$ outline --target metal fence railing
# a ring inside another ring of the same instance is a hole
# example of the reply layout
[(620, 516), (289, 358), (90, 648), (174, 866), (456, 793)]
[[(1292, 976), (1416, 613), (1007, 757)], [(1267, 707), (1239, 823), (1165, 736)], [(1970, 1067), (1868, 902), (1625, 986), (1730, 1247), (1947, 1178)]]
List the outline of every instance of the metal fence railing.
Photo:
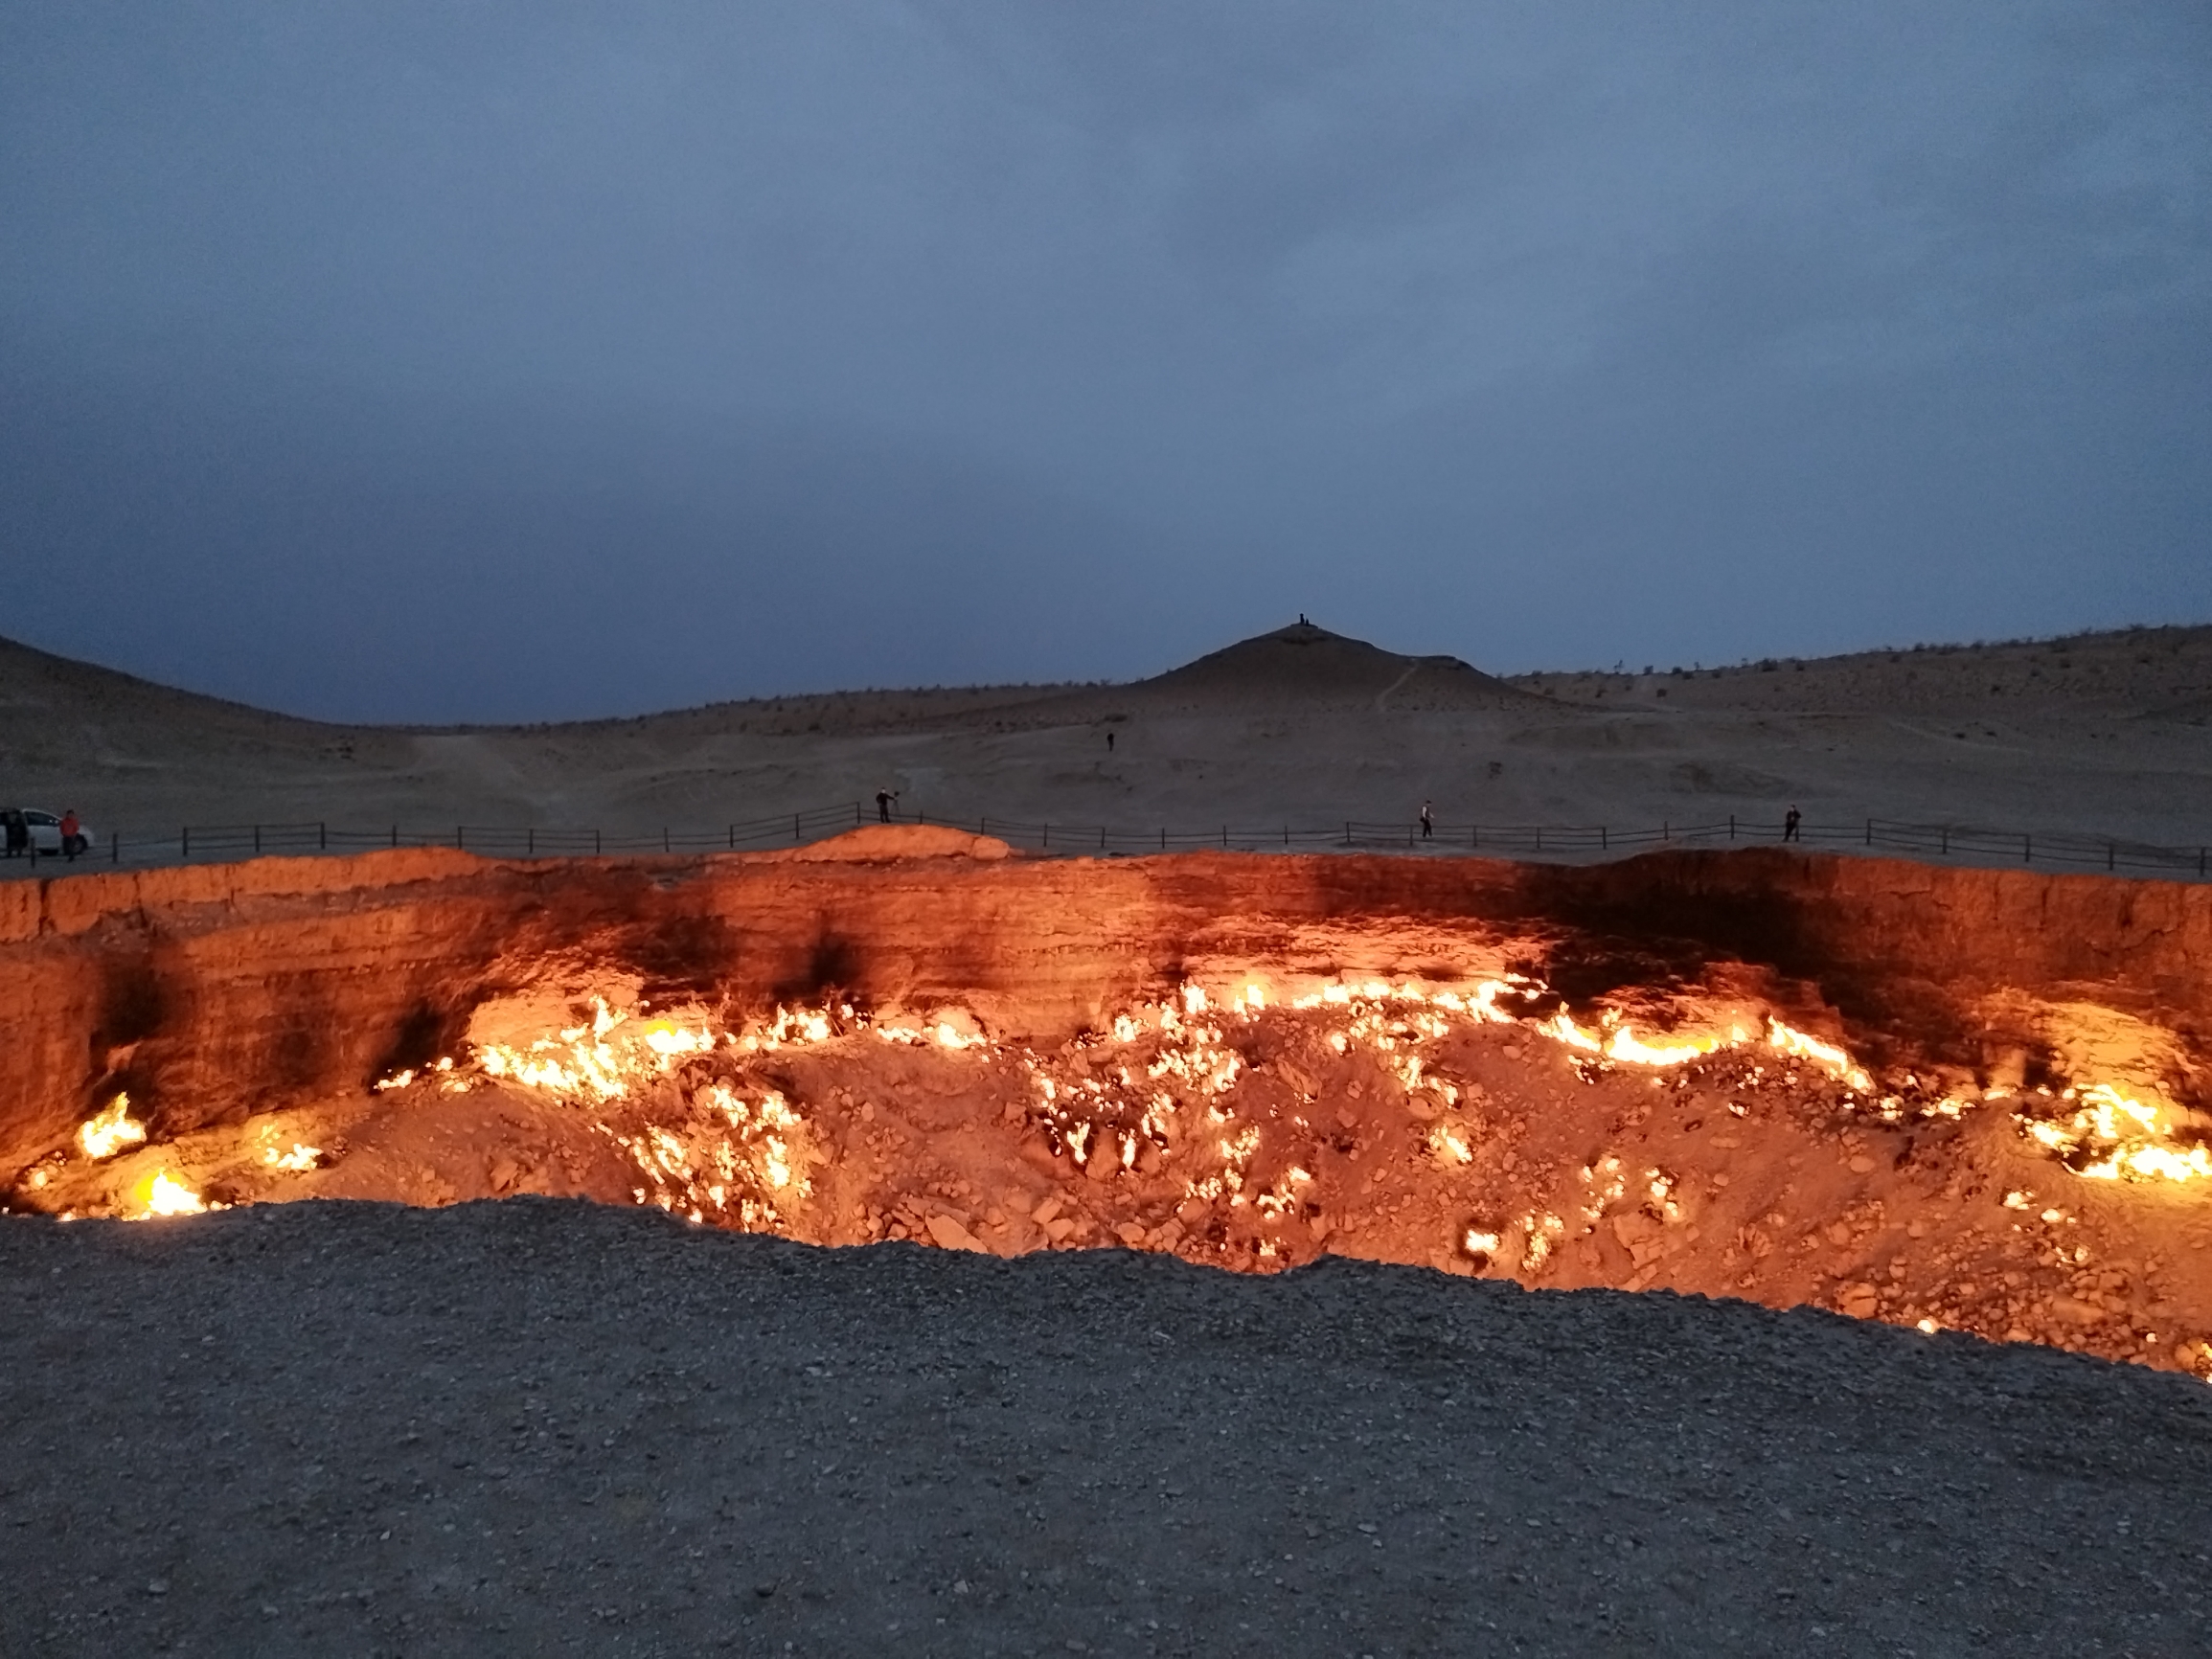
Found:
[(2174, 846), (2092, 834), (2013, 831), (1873, 818), (1848, 823), (1800, 822), (1793, 834), (1783, 820), (1733, 815), (1712, 821), (1653, 826), (1433, 824), (1425, 830), (1420, 822), (1347, 820), (1328, 827), (1222, 825), (1213, 830), (1136, 830), (986, 818), (977, 821), (979, 830), (1020, 846), (1064, 853), (1190, 851), (1204, 848), (1248, 851), (1339, 850), (1493, 852), (1553, 858), (1606, 857), (1673, 845), (1700, 846), (1783, 843), (2072, 867), (2204, 878), (2212, 868), (2212, 845)]
[[(1065, 856), (1157, 853), (1209, 849), (1248, 852), (1350, 851), (1495, 854), (1556, 860), (1603, 859), (1671, 846), (1723, 846), (1787, 842), (1835, 849), (2201, 879), (2212, 873), (2212, 845), (2173, 846), (2106, 835), (2007, 830), (1876, 818), (1800, 823), (1792, 835), (1782, 821), (1743, 816), (1658, 826), (1458, 824), (1348, 820), (1329, 824), (1135, 828), (983, 817), (960, 818), (895, 808), (891, 821), (968, 828), (1035, 852)], [(68, 861), (50, 852), (0, 861), (0, 876), (102, 866), (140, 866), (438, 846), (511, 859), (733, 852), (803, 844), (880, 820), (882, 813), (856, 802), (699, 829), (651, 830), (454, 825), (445, 828), (334, 826), (326, 821), (180, 827), (173, 832), (113, 832)]]
[(111, 832), (71, 860), (50, 852), (9, 860), (0, 869), (53, 874), (57, 868), (127, 864), (141, 866), (256, 857), (445, 847), (502, 857), (563, 857), (739, 851), (801, 844), (851, 830), (863, 821), (863, 809), (855, 803), (729, 824), (711, 830), (663, 828), (656, 830), (455, 825), (431, 829), (393, 823), (383, 827), (340, 826), (322, 821), (180, 827), (173, 831)]

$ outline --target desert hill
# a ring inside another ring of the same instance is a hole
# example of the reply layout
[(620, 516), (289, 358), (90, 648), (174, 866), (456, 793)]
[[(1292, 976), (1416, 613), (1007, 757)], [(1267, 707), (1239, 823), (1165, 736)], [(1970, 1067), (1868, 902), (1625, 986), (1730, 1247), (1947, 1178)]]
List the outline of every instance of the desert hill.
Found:
[(1210, 699), (1268, 700), (1365, 705), (1378, 709), (1496, 709), (1533, 706), (1539, 694), (1483, 673), (1454, 656), (1405, 656), (1322, 628), (1301, 617), (1296, 624), (1237, 643), (1129, 689), (1154, 699), (1183, 699), (1197, 705)]
[(1404, 655), (1299, 621), (1136, 683), (865, 691), (739, 700), (636, 717), (533, 726), (390, 727), (321, 723), (197, 694), (0, 639), (0, 801), (80, 810), (97, 830), (175, 834), (177, 826), (321, 821), (452, 833), (455, 826), (700, 830), (899, 791), (902, 808), (956, 820), (1005, 819), (1141, 828), (1409, 820), (1425, 799), (1446, 823), (1623, 825), (1775, 820), (1793, 803), (1817, 823), (1879, 817), (2050, 832), (2102, 832), (2174, 845), (2212, 841), (2212, 627), (2148, 628), (1995, 646), (1953, 646), (1708, 668), (1493, 677), (1453, 657)]
[(1740, 665), (1622, 671), (1542, 672), (1514, 677), (1514, 686), (1574, 703), (1800, 713), (1998, 713), (2024, 708), (2201, 722), (2212, 714), (2212, 626), (2162, 626), (1981, 645), (1936, 644), (1813, 659), (1768, 658)]
[(1818, 658), (1769, 658), (1737, 665), (1538, 671), (1499, 678), (1449, 655), (1402, 655), (1300, 620), (1127, 684), (991, 685), (846, 691), (736, 699), (640, 716), (545, 724), (418, 726), (319, 721), (163, 684), (0, 637), (0, 751), (17, 764), (57, 749), (79, 753), (116, 720), (189, 724), (201, 738), (281, 747), (343, 744), (429, 735), (663, 732), (679, 738), (724, 732), (800, 736), (1095, 718), (1100, 709), (1288, 699), (1402, 712), (1447, 708), (1536, 710), (1545, 705), (1812, 713), (1977, 712), (2007, 704), (2201, 722), (2212, 715), (2212, 625), (2146, 627), (1995, 644), (1934, 644)]

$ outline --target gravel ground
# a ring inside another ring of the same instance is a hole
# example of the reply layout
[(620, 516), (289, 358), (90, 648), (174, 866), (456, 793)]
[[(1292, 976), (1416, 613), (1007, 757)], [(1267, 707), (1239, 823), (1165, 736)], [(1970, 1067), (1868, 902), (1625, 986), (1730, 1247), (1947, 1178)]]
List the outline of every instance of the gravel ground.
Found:
[(266, 1207), (158, 1225), (0, 1221), (0, 1652), (28, 1653), (1268, 1653), (1619, 1652), (2201, 1653), (2212, 1646), (2203, 1589), (2212, 1538), (2212, 1392), (2191, 1380), (2032, 1349), (1657, 1294), (1546, 1293), (1334, 1259), (1279, 1279), (1240, 1278), (1117, 1250), (1001, 1260), (897, 1244), (834, 1251), (691, 1230), (655, 1215), (521, 1198), (438, 1211), (353, 1203)]

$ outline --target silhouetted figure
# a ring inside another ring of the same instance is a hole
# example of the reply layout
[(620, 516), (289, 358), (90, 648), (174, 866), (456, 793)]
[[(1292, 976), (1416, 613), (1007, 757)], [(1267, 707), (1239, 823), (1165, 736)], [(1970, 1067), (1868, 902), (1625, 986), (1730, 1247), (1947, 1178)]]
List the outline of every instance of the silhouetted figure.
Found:
[(1794, 842), (1799, 840), (1799, 829), (1801, 821), (1801, 813), (1793, 804), (1787, 812), (1784, 822), (1784, 841)]
[(1424, 839), (1431, 838), (1433, 833), (1433, 813), (1432, 803), (1425, 802), (1420, 812), (1421, 834)]
[(58, 825), (62, 851), (66, 858), (73, 860), (83, 848), (83, 838), (80, 833), (80, 825), (74, 808), (68, 808), (64, 813)]
[(1110, 754), (1115, 748), (1115, 734), (1109, 730), (1106, 736), (1106, 745)]
[(878, 807), (880, 823), (888, 824), (893, 821), (892, 805), (898, 798), (898, 792), (879, 788), (875, 797)]
[(11, 808), (0, 815), (4, 820), (5, 856), (11, 858), (23, 855), (28, 849), (30, 841), (28, 822), (20, 810)]

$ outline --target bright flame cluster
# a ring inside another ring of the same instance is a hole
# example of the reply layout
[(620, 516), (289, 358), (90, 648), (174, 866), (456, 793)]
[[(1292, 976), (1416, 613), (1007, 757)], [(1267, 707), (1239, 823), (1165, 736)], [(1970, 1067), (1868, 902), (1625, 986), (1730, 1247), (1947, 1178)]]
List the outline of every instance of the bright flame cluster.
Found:
[[(1270, 996), (1254, 982), (1220, 1000), (1191, 983), (1162, 1002), (1137, 1005), (1115, 1014), (1071, 1070), (1024, 1054), (1040, 1099), (1039, 1113), (1079, 1165), (1130, 1168), (1147, 1141), (1165, 1149), (1174, 1142), (1174, 1117), (1187, 1106), (1201, 1108), (1219, 1167), (1187, 1179), (1186, 1197), (1281, 1216), (1295, 1210), (1295, 1185), (1288, 1177), (1264, 1191), (1254, 1189), (1249, 1172), (1261, 1150), (1258, 1128), (1239, 1123), (1227, 1100), (1245, 1063), (1225, 1028), (1253, 1022), (1269, 1007)], [(1463, 1086), (1439, 1074), (1419, 1048), (1467, 1026), (1515, 1025), (1596, 1061), (1663, 1070), (1760, 1042), (1783, 1057), (1825, 1070), (1854, 1091), (1871, 1092), (1873, 1079), (1843, 1049), (1767, 1016), (1762, 1034), (1742, 1019), (1716, 1028), (1662, 1034), (1640, 1032), (1619, 1011), (1606, 1010), (1587, 1025), (1562, 1008), (1540, 1019), (1528, 1010), (1553, 1000), (1547, 987), (1526, 976), (1509, 975), (1446, 989), (1378, 979), (1332, 983), (1275, 1003), (1290, 1011), (1342, 1015), (1321, 1039), (1334, 1054), (1368, 1053), (1393, 1077), (1422, 1117), (1437, 1119), (1427, 1133), (1427, 1148), (1448, 1168), (1473, 1162), (1471, 1127), (1448, 1114), (1462, 1102)], [(1533, 1223), (1531, 1249), (1539, 1261), (1548, 1248), (1541, 1224)], [(1311, 1106), (1311, 1086), (1294, 1083)]]
[(783, 1216), (779, 1205), (807, 1198), (812, 1193), (804, 1143), (807, 1125), (780, 1093), (772, 1091), (748, 1103), (722, 1082), (713, 1082), (697, 1091), (692, 1120), (673, 1125), (656, 1123), (634, 1134), (598, 1125), (628, 1152), (650, 1185), (632, 1191), (635, 1200), (703, 1222), (711, 1212), (717, 1220), (748, 1231), (774, 1226)]
[(146, 1125), (128, 1118), (128, 1094), (119, 1092), (109, 1104), (80, 1125), (78, 1134), (79, 1144), (85, 1155), (95, 1161), (105, 1160), (128, 1147), (143, 1143), (147, 1137)]
[[(664, 1075), (680, 1057), (711, 1052), (718, 1040), (710, 1030), (683, 1026), (666, 1018), (636, 1019), (613, 1011), (604, 997), (593, 998), (593, 1016), (588, 1023), (561, 1030), (558, 1035), (534, 1039), (524, 1050), (495, 1042), (476, 1045), (474, 1058), (484, 1074), (572, 1099), (589, 1099), (604, 1102), (623, 1097), (637, 1079)], [(780, 1046), (787, 1038), (788, 1023), (779, 1009), (779, 1024), (762, 1046)]]
[(164, 1170), (156, 1173), (148, 1185), (145, 1202), (145, 1215), (148, 1217), (184, 1216), (204, 1213), (210, 1207), (198, 1194)]
[[(1693, 1062), (1722, 1051), (1740, 1049), (1753, 1042), (1752, 1034), (1742, 1023), (1732, 1023), (1725, 1031), (1673, 1034), (1655, 1042), (1643, 1039), (1615, 1010), (1601, 1014), (1598, 1030), (1585, 1027), (1563, 1009), (1536, 1028), (1543, 1034), (1570, 1048), (1617, 1062), (1663, 1069)], [(1873, 1088), (1872, 1077), (1841, 1048), (1795, 1029), (1769, 1014), (1767, 1021), (1766, 1046), (1781, 1054), (1812, 1063), (1830, 1073), (1853, 1091), (1868, 1094)]]
[(2158, 1108), (2128, 1096), (2109, 1083), (2099, 1083), (2081, 1089), (2067, 1089), (2062, 1099), (2072, 1102), (2075, 1109), (2064, 1119), (2052, 1121), (2020, 1114), (2018, 1120), (2028, 1136), (2062, 1158), (2076, 1174), (2088, 1179), (2189, 1181), (2212, 1176), (2212, 1153), (2201, 1144), (2182, 1150), (2169, 1145)]

